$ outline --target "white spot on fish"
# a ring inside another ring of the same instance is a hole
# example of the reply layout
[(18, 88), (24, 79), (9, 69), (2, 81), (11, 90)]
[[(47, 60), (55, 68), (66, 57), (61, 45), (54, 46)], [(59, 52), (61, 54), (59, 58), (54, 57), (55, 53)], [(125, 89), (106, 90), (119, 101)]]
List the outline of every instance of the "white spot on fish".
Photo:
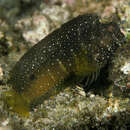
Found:
[(73, 49), (70, 49), (71, 52), (73, 52)]
[(69, 66), (72, 66), (71, 62), (70, 64), (69, 62)]
[(43, 49), (43, 53), (46, 53), (45, 49), (44, 51)]

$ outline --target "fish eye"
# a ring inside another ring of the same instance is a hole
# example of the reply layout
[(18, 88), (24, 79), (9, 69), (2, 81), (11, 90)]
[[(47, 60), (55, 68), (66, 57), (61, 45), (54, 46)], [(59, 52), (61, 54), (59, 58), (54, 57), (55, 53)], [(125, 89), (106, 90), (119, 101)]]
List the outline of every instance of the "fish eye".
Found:
[(35, 78), (35, 76), (36, 75), (32, 74), (29, 76), (30, 80), (34, 80)]
[(109, 25), (107, 29), (109, 32), (113, 32), (115, 28), (115, 27), (111, 25), (110, 26)]

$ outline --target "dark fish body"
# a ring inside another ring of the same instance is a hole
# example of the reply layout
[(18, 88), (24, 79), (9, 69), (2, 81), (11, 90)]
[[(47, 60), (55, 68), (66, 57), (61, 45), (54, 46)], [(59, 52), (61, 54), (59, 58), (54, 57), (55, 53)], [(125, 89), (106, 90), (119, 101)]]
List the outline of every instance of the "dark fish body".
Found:
[(38, 100), (41, 96), (44, 99), (46, 99), (53, 95), (57, 94), (62, 88), (63, 84), (70, 81), (74, 79), (72, 82), (75, 84), (82, 81), (86, 77), (94, 75), (92, 81), (95, 80), (101, 68), (104, 67), (111, 58), (115, 52), (118, 47), (122, 44), (124, 40), (124, 36), (121, 32), (117, 24), (113, 23), (114, 22), (104, 24), (99, 21), (99, 17), (94, 14), (86, 14), (77, 17), (68, 22), (64, 24), (58, 29), (53, 32), (31, 48), (16, 64), (12, 70), (10, 74), (10, 79), (9, 81), (12, 87), (15, 94), (12, 94), (15, 98), (20, 99), (14, 103), (16, 105), (9, 103), (16, 112), (22, 113), (17, 106), (25, 104), (29, 104), (26, 106), (30, 106), (33, 102)]

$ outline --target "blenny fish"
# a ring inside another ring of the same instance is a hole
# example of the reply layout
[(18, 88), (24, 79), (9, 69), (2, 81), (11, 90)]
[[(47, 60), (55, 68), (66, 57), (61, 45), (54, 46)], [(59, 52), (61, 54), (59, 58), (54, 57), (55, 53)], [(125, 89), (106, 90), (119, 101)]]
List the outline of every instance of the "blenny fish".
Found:
[(11, 69), (9, 83), (12, 87), (12, 91), (6, 93), (6, 100), (8, 105), (11, 110), (25, 116), (29, 114), (30, 109), (36, 102), (42, 101), (42, 102), (50, 97), (55, 95), (67, 86), (67, 84), (78, 84), (87, 77), (91, 77), (86, 83), (86, 85), (91, 83), (96, 80), (99, 73), (102, 68), (111, 60), (114, 55), (117, 48), (123, 44), (125, 40), (125, 36), (121, 32), (119, 27), (115, 22), (103, 23), (101, 22), (99, 17), (95, 14), (84, 14), (75, 18), (64, 24), (59, 28), (54, 31), (40, 41), (25, 53), (22, 57), (16, 64), (12, 70)]

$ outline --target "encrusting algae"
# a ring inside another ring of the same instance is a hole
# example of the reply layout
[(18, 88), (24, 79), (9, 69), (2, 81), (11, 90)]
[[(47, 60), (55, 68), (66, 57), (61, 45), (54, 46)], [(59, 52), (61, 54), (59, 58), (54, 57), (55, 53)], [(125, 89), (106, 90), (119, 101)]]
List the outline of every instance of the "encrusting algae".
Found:
[(58, 29), (53, 32), (47, 36), (42, 40), (31, 48), (16, 64), (10, 73), (9, 83), (12, 87), (12, 92), (6, 92), (6, 102), (12, 111), (16, 112), (24, 116), (28, 116), (31, 108), (40, 101), (47, 99), (52, 96), (53, 96), (66, 87), (66, 84), (78, 84), (87, 77), (91, 77), (87, 84), (91, 84), (92, 82), (96, 80), (97, 76), (99, 75), (100, 69), (104, 67), (108, 63), (119, 46), (124, 43), (125, 39), (124, 35), (121, 32), (117, 24), (113, 22), (107, 23), (101, 23), (99, 17), (95, 14), (86, 14), (79, 16), (64, 24)]

